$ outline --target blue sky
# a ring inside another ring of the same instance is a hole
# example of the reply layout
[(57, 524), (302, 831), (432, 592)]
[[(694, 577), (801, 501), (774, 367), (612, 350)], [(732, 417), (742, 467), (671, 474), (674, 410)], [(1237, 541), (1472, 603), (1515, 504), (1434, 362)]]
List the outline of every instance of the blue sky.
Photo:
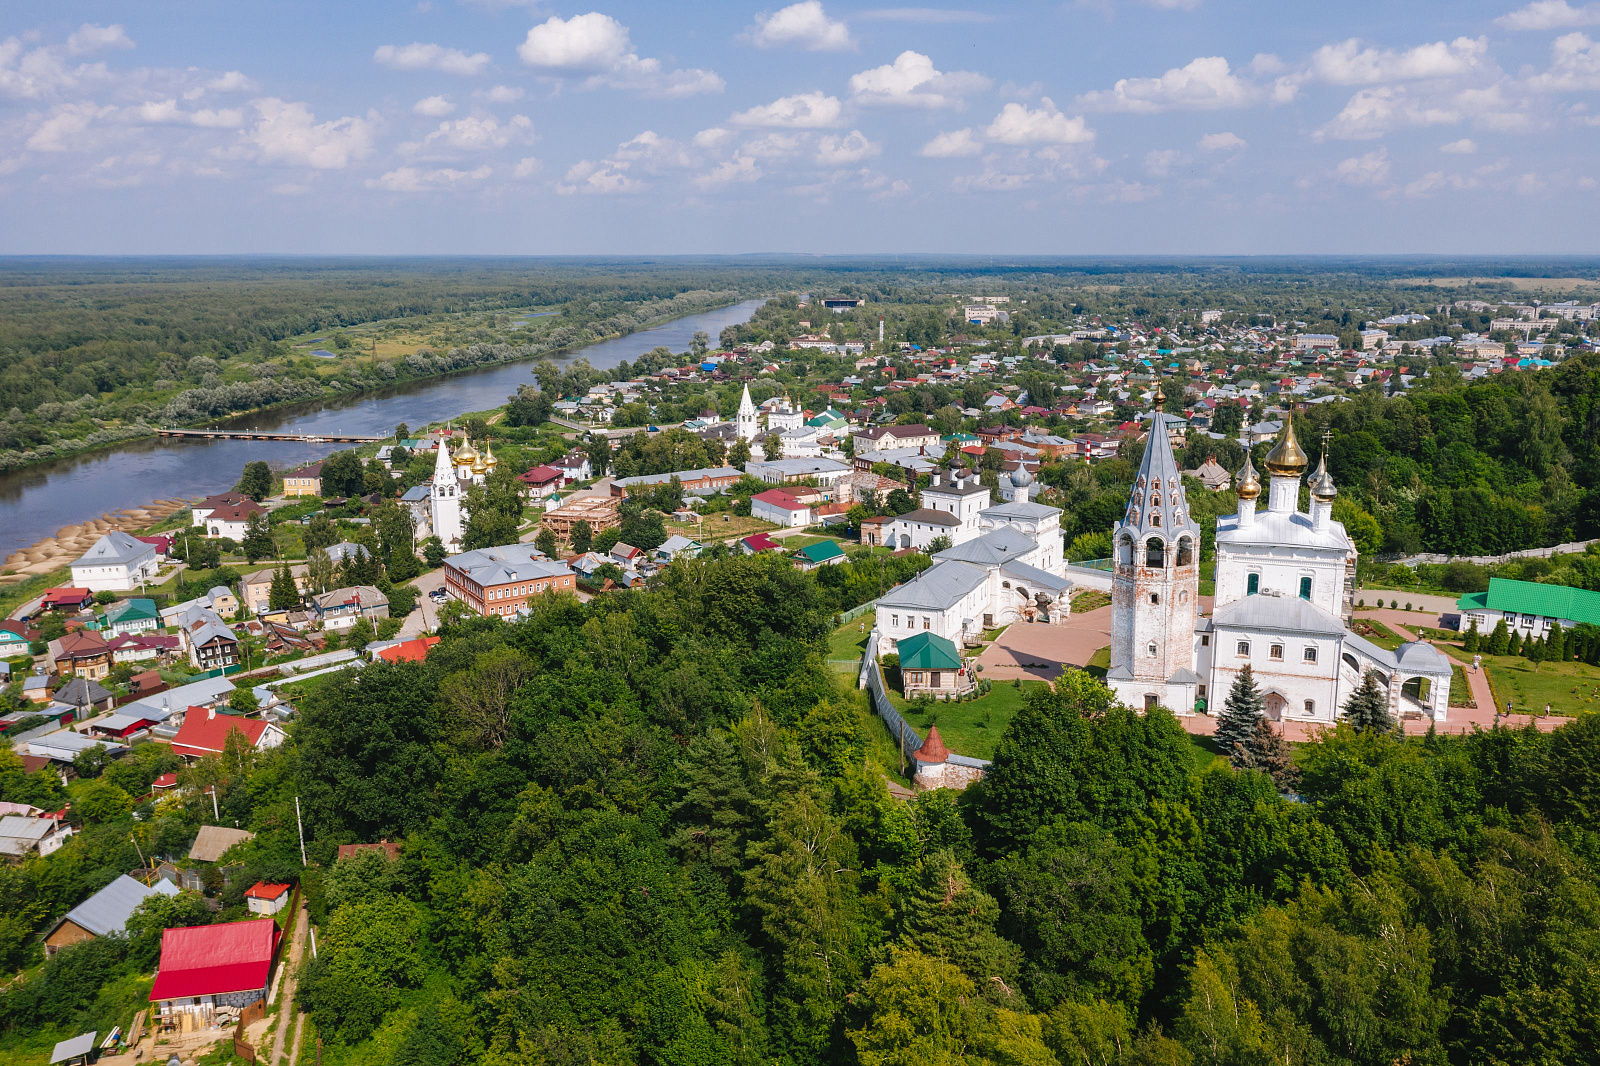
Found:
[(1600, 147), (1600, 1), (1248, 3), (1231, 0), (1097, 0), (957, 6), (620, 2), (594, 7), (498, 0), (59, 3), (7, 5), (0, 17), (0, 253), (883, 253), (1593, 253)]

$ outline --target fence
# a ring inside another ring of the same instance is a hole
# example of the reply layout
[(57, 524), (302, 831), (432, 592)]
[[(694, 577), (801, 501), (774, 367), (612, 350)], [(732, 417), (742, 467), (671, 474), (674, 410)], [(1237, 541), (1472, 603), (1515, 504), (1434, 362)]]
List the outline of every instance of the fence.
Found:
[(1396, 563), (1412, 567), (1423, 564), (1444, 564), (1452, 562), (1466, 562), (1478, 565), (1498, 565), (1515, 559), (1546, 558), (1560, 554), (1575, 554), (1584, 552), (1590, 545), (1600, 543), (1600, 539), (1566, 543), (1550, 547), (1519, 550), (1493, 556), (1455, 556), (1433, 553), (1426, 553), (1407, 556), (1389, 555), (1373, 556), (1375, 562)]
[(876, 606), (876, 600), (871, 600), (846, 611), (840, 612), (838, 616), (839, 624), (855, 619), (873, 611)]
[(907, 723), (889, 700), (881, 669), (877, 661), (877, 638), (875, 634), (869, 638), (862, 662), (860, 685), (869, 690), (869, 697), (874, 710), (884, 722), (896, 739), (903, 766), (905, 759), (921, 748), (923, 741), (916, 731)]

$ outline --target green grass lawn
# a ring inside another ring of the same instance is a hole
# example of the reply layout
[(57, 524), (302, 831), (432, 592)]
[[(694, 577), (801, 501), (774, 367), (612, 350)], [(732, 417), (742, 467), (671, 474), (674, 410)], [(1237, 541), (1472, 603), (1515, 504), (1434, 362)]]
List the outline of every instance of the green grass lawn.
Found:
[[(1517, 713), (1540, 713), (1548, 702), (1553, 714), (1576, 715), (1584, 711), (1600, 711), (1600, 667), (1577, 662), (1544, 662), (1535, 664), (1519, 656), (1501, 656), (1483, 655), (1483, 664), (1498, 704), (1503, 710), (1508, 698)], [(1455, 646), (1441, 646), (1441, 650), (1464, 662), (1470, 662), (1473, 656)]]
[(1071, 600), (1071, 611), (1075, 614), (1088, 612), (1109, 605), (1112, 601), (1109, 593), (1098, 590), (1086, 590), (1073, 596)]
[(868, 694), (863, 690), (851, 690), (856, 702), (861, 734), (865, 740), (868, 757), (883, 769), (890, 779), (907, 788), (912, 788), (911, 774), (915, 772), (910, 759), (906, 758), (906, 772), (902, 773), (900, 769), (901, 761), (893, 735), (885, 723), (872, 711)]
[(1391, 651), (1406, 643), (1405, 639), (1381, 622), (1374, 619), (1364, 618), (1356, 618), (1354, 628), (1357, 633), (1378, 646)]
[(1448, 704), (1453, 707), (1472, 707), (1476, 706), (1463, 666), (1458, 663), (1452, 663), (1452, 671)]
[(1111, 657), (1110, 646), (1095, 651), (1083, 668), (1087, 672), (1097, 677), (1104, 678), (1110, 667)]
[(916, 713), (896, 692), (890, 691), (891, 702), (921, 735), (926, 736), (929, 727), (936, 723), (945, 742), (952, 752), (976, 758), (991, 758), (1001, 736), (1031, 690), (1046, 688), (1044, 681), (1023, 681), (1019, 687), (1009, 682), (995, 684), (988, 694), (976, 700), (965, 702), (935, 703), (929, 713)]
[(844, 623), (830, 635), (827, 657), (831, 665), (843, 672), (852, 672), (858, 668), (867, 639), (875, 625), (875, 612), (869, 612)]

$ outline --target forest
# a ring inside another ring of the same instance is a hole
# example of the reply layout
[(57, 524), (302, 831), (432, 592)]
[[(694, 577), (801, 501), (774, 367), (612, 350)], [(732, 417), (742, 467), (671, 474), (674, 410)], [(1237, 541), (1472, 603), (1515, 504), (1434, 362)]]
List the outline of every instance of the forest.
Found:
[[(584, 603), (548, 596), (520, 623), (446, 615), (442, 641), (422, 663), (375, 664), (306, 692), (286, 746), (263, 754), (236, 749), (180, 771), (192, 799), (138, 823), (113, 803), (55, 857), (0, 868), (0, 951), (29, 974), (0, 991), (0, 1049), (85, 1027), (137, 999), (155, 931), (196, 914), (146, 914), (129, 936), (67, 949), (39, 967), (31, 930), (146, 854), (180, 851), (211, 809), (199, 790), (214, 785), (222, 819), (259, 833), (234, 855), (244, 876), (299, 877), (317, 922), (321, 951), (300, 985), (328, 1063), (927, 1064), (1561, 1064), (1600, 1060), (1600, 835), (1600, 716), (1583, 716), (1559, 730), (1411, 737), (1347, 726), (1297, 750), (1297, 793), (1197, 748), (1170, 713), (1132, 714), (1082, 671), (1032, 695), (1005, 731), (986, 779), (965, 791), (890, 796), (882, 727), (824, 658), (840, 598), (782, 560), (762, 556), (676, 563), (651, 587)], [(340, 843), (401, 840), (398, 861), (373, 851), (335, 862)], [(293, 797), (303, 804), (310, 867), (300, 869)], [(0, 757), (0, 788), (9, 800), (27, 777)]]

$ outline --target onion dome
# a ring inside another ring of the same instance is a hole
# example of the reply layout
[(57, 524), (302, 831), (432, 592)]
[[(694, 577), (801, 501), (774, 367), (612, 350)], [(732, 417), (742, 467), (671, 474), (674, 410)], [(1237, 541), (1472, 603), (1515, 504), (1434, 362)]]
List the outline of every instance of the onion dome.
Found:
[(1018, 469), (1009, 475), (1009, 480), (1014, 487), (1026, 487), (1032, 485), (1034, 481), (1033, 475), (1028, 471), (1025, 465), (1019, 465)]
[(947, 760), (950, 753), (938, 731), (937, 726), (933, 725), (922, 745), (913, 755), (916, 761), (924, 763), (941, 763)]
[(1321, 502), (1330, 502), (1337, 496), (1337, 489), (1326, 467), (1326, 448), (1319, 459), (1319, 465), (1309, 485), (1310, 494), (1312, 498)]
[(1269, 474), (1275, 476), (1300, 478), (1303, 474), (1310, 460), (1297, 441), (1293, 427), (1292, 417), (1286, 416), (1276, 444), (1266, 457), (1265, 465)]
[(1262, 490), (1262, 485), (1250, 457), (1247, 453), (1245, 466), (1238, 473), (1238, 483), (1235, 490), (1238, 498), (1242, 501), (1254, 501), (1260, 497)]
[(492, 472), (498, 467), (499, 461), (492, 453), (492, 448), (487, 438), (483, 458), (483, 462), (487, 470)]
[(457, 466), (470, 466), (479, 459), (478, 454), (471, 444), (470, 440), (464, 438), (461, 447), (457, 450), (454, 460)]
[(1156, 409), (1160, 410), (1164, 405), (1166, 398), (1162, 385), (1158, 379), (1156, 384), (1153, 398), (1153, 402)]

